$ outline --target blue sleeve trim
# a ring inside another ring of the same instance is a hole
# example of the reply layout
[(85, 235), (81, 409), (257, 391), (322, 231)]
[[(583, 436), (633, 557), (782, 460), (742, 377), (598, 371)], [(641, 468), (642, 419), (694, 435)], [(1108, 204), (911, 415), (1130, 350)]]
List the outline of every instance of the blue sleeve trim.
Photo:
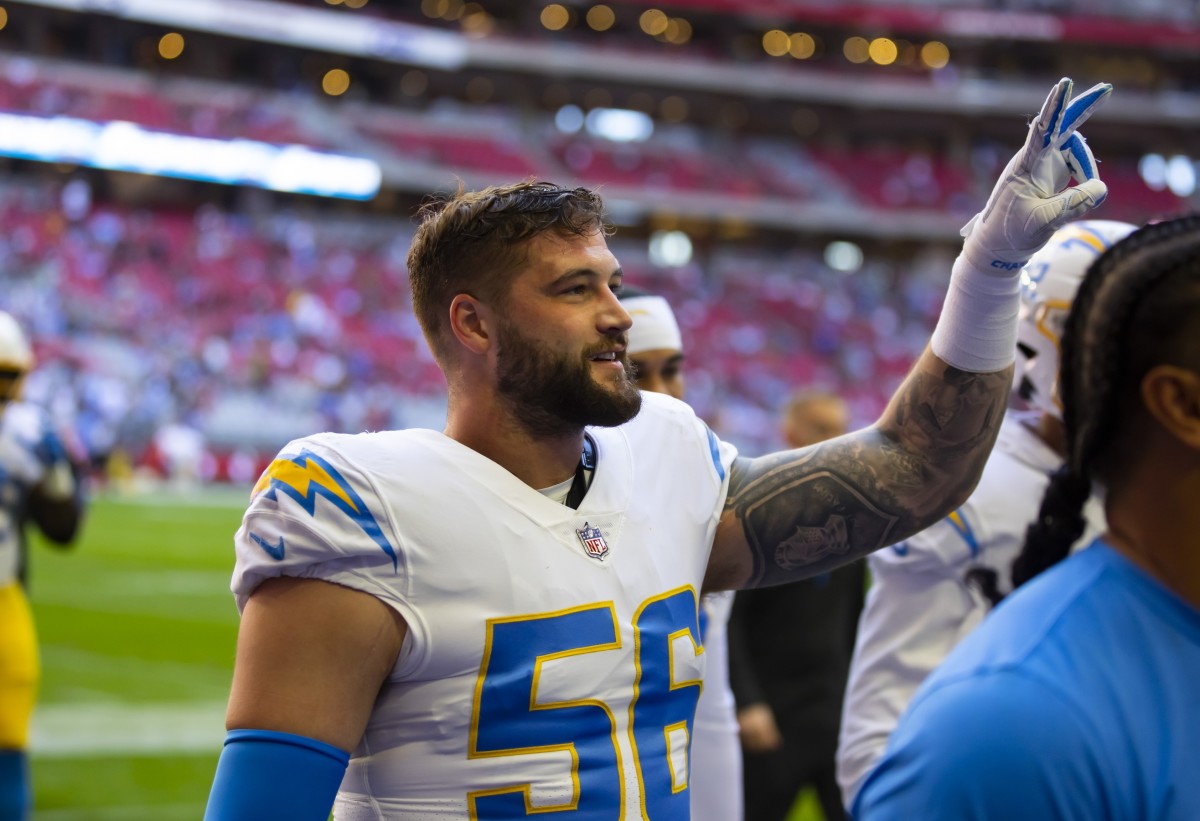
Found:
[(719, 441), (714, 433), (706, 425), (706, 430), (710, 452), (714, 466), (719, 477), (722, 482), (725, 480), (726, 473), (721, 461), (719, 445)]
[(227, 735), (214, 778), (204, 821), (249, 821), (266, 818), (285, 818), (297, 821), (326, 821), (350, 758), (347, 752), (315, 739), (289, 733), (252, 729), (230, 731)]
[(228, 732), (223, 746), (242, 741), (266, 741), (284, 744), (288, 744), (322, 753), (329, 756), (344, 765), (348, 764), (350, 757), (348, 753), (334, 746), (312, 738), (295, 734), (277, 731), (250, 729), (239, 729)]
[(980, 546), (977, 538), (968, 520), (964, 514), (961, 507), (951, 513), (946, 520), (960, 537), (965, 541), (969, 549), (972, 558), (976, 558), (979, 554)]

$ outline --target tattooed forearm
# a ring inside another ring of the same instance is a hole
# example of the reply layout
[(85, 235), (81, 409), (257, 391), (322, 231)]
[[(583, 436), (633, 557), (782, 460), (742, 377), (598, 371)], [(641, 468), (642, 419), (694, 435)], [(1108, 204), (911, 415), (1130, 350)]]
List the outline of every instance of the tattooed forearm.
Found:
[(1011, 383), (1011, 370), (977, 375), (954, 369), (926, 351), (875, 426), (813, 447), (735, 462), (719, 538), (744, 542), (744, 549), (725, 568), (714, 562), (709, 586), (768, 586), (819, 573), (906, 538), (954, 510), (973, 490), (999, 428)]

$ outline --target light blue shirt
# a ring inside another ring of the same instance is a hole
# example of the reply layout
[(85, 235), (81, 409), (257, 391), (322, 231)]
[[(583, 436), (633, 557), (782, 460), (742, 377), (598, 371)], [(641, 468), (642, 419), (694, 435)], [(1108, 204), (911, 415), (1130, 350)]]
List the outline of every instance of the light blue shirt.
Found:
[(890, 740), (887, 753), (865, 783), (851, 810), (857, 821), (900, 819), (1031, 819), (1195, 821), (1200, 818), (1200, 613), (1099, 539), (1092, 546), (1061, 563), (1007, 598), (921, 687)]

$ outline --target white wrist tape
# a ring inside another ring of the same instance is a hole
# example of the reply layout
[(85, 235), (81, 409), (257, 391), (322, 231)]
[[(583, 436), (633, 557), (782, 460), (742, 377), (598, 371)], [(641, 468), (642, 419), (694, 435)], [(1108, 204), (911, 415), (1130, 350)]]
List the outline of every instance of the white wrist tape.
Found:
[(1003, 370), (1014, 362), (1019, 304), (1019, 277), (1013, 273), (996, 274), (975, 267), (963, 253), (955, 259), (946, 298), (931, 340), (931, 347), (934, 354), (953, 367), (969, 372), (984, 373)]

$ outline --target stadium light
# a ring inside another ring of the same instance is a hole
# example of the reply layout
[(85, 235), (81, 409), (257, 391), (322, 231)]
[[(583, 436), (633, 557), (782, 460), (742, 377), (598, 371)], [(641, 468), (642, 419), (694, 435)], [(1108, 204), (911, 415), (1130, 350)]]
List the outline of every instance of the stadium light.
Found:
[(606, 31), (614, 25), (615, 21), (615, 14), (609, 6), (603, 4), (599, 4), (590, 8), (586, 14), (586, 23), (594, 30), (600, 32)]
[(626, 109), (608, 108), (597, 108), (587, 113), (585, 123), (590, 134), (615, 142), (639, 142), (647, 140), (653, 133), (654, 129), (653, 121), (646, 113)]
[(639, 19), (639, 24), (642, 31), (647, 34), (653, 36), (659, 36), (666, 32), (669, 25), (669, 19), (665, 13), (658, 9), (652, 8), (642, 13)]
[(322, 89), (328, 96), (339, 96), (345, 93), (349, 89), (350, 83), (350, 75), (344, 69), (334, 68), (325, 73), (322, 79)]
[(136, 124), (118, 121), (104, 123), (69, 117), (44, 117), (0, 112), (0, 155), (50, 163), (69, 163), (88, 167), (259, 188), (335, 198), (370, 200), (379, 190), (382, 180), (381, 166), (371, 159), (320, 151), (298, 145), (277, 145), (245, 139), (221, 140), (147, 130)]
[(803, 60), (808, 59), (814, 56), (816, 52), (816, 39), (811, 35), (804, 32), (798, 32), (791, 35), (789, 39), (789, 52), (793, 58)]
[(1143, 156), (1139, 161), (1139, 174), (1149, 189), (1156, 191), (1161, 191), (1165, 189), (1167, 184), (1167, 166), (1165, 158), (1161, 155), (1156, 153), (1150, 153)]
[(185, 46), (185, 42), (183, 36), (176, 32), (169, 32), (161, 37), (158, 44), (158, 52), (161, 57), (168, 60), (172, 60), (178, 58), (182, 53)]
[(833, 270), (845, 273), (852, 273), (861, 269), (864, 259), (863, 251), (857, 244), (846, 241), (834, 241), (827, 245), (824, 252), (825, 263)]
[(868, 47), (868, 53), (871, 60), (880, 65), (890, 65), (896, 61), (898, 54), (898, 49), (894, 41), (889, 38), (883, 37), (879, 37), (871, 41)]
[(451, 70), (463, 67), (466, 63), (467, 45), (464, 36), (413, 25), (322, 8), (308, 8), (267, 0), (191, 0), (172, 2), (160, 0), (16, 0), (21, 3), (82, 13), (97, 13), (169, 27), (208, 32), (226, 36)]
[(762, 46), (764, 51), (769, 55), (773, 57), (781, 57), (789, 52), (790, 44), (790, 38), (788, 34), (779, 29), (776, 29), (765, 32), (762, 38)]
[(938, 41), (929, 41), (921, 48), (920, 55), (922, 62), (928, 67), (934, 69), (939, 69), (944, 67), (949, 63), (950, 57), (950, 53), (948, 47), (944, 44)]
[(1166, 162), (1166, 181), (1168, 189), (1177, 196), (1183, 198), (1190, 197), (1196, 190), (1196, 169), (1191, 159), (1184, 155), (1174, 155)]
[(693, 254), (693, 245), (689, 237), (685, 232), (678, 230), (660, 230), (653, 233), (650, 238), (648, 251), (651, 264), (662, 267), (680, 267), (691, 261)]
[(559, 131), (566, 133), (576, 133), (583, 128), (585, 119), (583, 112), (577, 105), (569, 104), (562, 107), (556, 112), (555, 119), (555, 124)]
[(543, 27), (551, 31), (558, 31), (564, 29), (570, 21), (570, 13), (565, 7), (560, 4), (552, 4), (543, 8), (540, 14), (540, 21)]

